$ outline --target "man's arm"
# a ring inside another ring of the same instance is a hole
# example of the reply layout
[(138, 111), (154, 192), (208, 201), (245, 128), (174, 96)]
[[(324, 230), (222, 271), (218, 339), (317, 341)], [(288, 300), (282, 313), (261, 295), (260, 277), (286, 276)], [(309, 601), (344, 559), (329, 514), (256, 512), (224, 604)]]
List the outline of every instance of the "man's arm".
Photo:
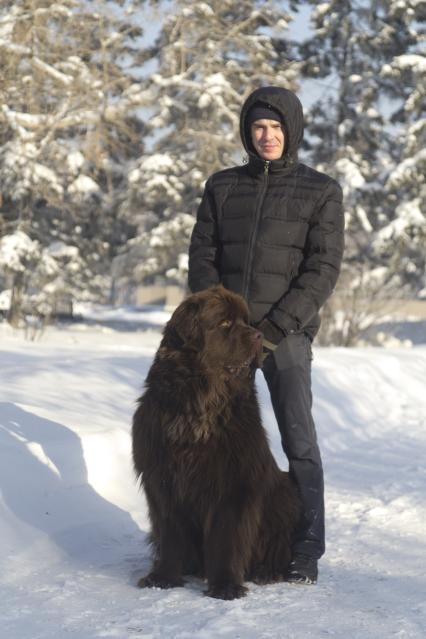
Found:
[(218, 259), (218, 239), (216, 209), (210, 182), (208, 179), (204, 192), (197, 214), (197, 219), (192, 233), (189, 250), (188, 284), (189, 288), (192, 293), (205, 289), (216, 284), (220, 283), (220, 276), (217, 264)]
[[(266, 319), (270, 329), (269, 335), (272, 339), (274, 328), (286, 334), (302, 330), (319, 310), (331, 294), (336, 283), (340, 270), (344, 247), (344, 217), (341, 186), (334, 180), (330, 180), (319, 203), (318, 208), (311, 220), (304, 251), (304, 259), (299, 269), (299, 274), (292, 282), (289, 290), (272, 309)], [(264, 328), (266, 336), (268, 331)]]

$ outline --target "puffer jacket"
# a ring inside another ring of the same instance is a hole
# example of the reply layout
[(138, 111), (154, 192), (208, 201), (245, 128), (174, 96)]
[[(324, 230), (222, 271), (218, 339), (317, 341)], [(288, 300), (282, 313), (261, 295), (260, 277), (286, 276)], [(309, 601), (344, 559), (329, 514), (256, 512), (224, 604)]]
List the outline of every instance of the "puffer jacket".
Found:
[[(252, 92), (242, 107), (240, 122), (241, 139), (249, 157), (248, 164), (227, 169), (213, 174), (207, 181), (192, 235), (189, 253), (189, 289), (195, 292), (219, 283), (244, 297), (249, 305), (251, 324), (256, 325), (265, 320), (285, 334), (304, 331), (313, 339), (320, 325), (318, 311), (332, 292), (338, 278), (344, 246), (344, 219), (341, 188), (338, 183), (327, 175), (298, 162), (298, 150), (303, 137), (303, 109), (295, 93), (278, 87), (265, 87)], [(255, 153), (246, 124), (246, 116), (251, 106), (259, 101), (279, 111), (283, 119), (285, 134), (285, 152), (280, 160), (264, 161)]]

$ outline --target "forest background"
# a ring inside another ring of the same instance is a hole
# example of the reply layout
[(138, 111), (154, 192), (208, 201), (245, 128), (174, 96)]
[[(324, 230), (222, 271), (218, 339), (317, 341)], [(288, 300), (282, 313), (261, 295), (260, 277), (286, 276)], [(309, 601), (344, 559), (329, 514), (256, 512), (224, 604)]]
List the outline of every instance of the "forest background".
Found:
[(130, 302), (137, 286), (175, 284), (185, 287), (188, 243), (205, 180), (212, 172), (244, 161), (238, 130), (239, 113), (243, 99), (260, 85), (275, 84), (296, 91), (304, 103), (306, 132), (300, 160), (339, 179), (344, 191), (347, 247), (338, 290), (324, 311), (328, 318), (321, 342), (351, 345), (386, 304), (426, 298), (425, 258), (426, 232), (426, 71), (425, 38), (426, 2), (419, 0), (334, 0), (322, 3), (301, 1), (212, 0), (208, 2), (123, 0), (1, 0), (0, 15), (0, 305), (5, 319), (17, 327), (33, 316), (48, 322), (67, 303), (90, 300), (102, 303)]

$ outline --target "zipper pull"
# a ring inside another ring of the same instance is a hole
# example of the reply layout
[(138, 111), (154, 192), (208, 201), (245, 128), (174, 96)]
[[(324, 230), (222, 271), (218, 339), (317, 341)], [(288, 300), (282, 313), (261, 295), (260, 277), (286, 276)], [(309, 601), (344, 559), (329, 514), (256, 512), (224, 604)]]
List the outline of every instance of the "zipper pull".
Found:
[(267, 175), (268, 175), (269, 169), (270, 161), (265, 161), (264, 164), (264, 174)]

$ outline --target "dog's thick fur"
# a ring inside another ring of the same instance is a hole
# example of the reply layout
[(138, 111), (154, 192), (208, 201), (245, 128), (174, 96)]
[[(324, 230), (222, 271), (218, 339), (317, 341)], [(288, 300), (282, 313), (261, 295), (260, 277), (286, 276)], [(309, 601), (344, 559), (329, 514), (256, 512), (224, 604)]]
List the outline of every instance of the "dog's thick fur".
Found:
[(280, 471), (270, 451), (265, 432), (261, 424), (254, 384), (254, 373), (260, 357), (261, 334), (249, 326), (247, 308), (242, 298), (218, 286), (190, 296), (177, 308), (165, 329), (163, 339), (147, 378), (145, 392), (140, 399), (133, 423), (133, 461), (147, 497), (155, 556), (152, 571), (139, 581), (139, 586), (168, 588), (184, 584), (183, 575), (206, 576), (208, 584), (207, 595), (228, 600), (243, 596), (247, 590), (242, 583), (246, 580), (264, 583), (282, 580), (290, 560), (290, 549), (300, 510), (298, 494), (288, 474)]

